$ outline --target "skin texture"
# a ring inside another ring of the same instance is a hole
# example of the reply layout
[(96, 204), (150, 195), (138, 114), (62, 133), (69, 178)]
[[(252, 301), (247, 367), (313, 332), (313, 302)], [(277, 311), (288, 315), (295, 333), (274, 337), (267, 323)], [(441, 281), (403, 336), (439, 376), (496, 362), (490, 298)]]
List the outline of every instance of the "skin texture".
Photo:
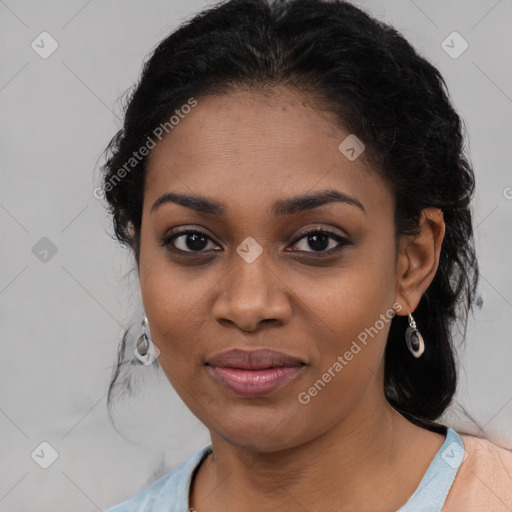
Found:
[[(394, 202), (390, 187), (370, 167), (363, 155), (351, 162), (337, 148), (348, 134), (327, 112), (317, 110), (311, 97), (279, 86), (266, 95), (250, 90), (198, 98), (198, 105), (153, 149), (148, 160), (140, 241), (139, 275), (143, 301), (153, 341), (161, 351), (159, 361), (168, 379), (190, 409), (211, 432), (213, 451), (194, 476), (189, 505), (200, 512), (329, 510), (392, 511), (403, 505), (414, 491), (445, 437), (414, 426), (388, 405), (384, 393), (384, 351), (390, 323), (381, 328), (346, 366), (307, 404), (299, 403), (298, 394), (307, 391), (351, 346), (356, 337), (390, 309), (403, 316), (413, 311), (436, 273), (444, 230), (442, 214), (438, 209), (425, 209), (418, 236), (401, 239), (396, 252), (393, 220)], [(307, 365), (295, 379), (266, 397), (239, 398), (211, 379), (204, 364), (208, 357), (234, 347), (243, 349), (272, 348), (302, 359)], [(332, 188), (358, 199), (367, 212), (349, 204), (333, 203), (279, 219), (273, 216), (271, 207), (276, 200)], [(203, 195), (226, 205), (225, 219), (169, 202), (150, 212), (155, 201), (166, 192)], [(350, 242), (328, 259), (315, 256), (340, 244), (330, 237), (326, 249), (318, 251), (303, 234), (326, 227)], [(209, 236), (198, 251), (186, 235), (174, 241), (174, 247), (188, 252), (179, 257), (158, 241), (172, 231), (199, 230)], [(235, 251), (247, 237), (254, 238), (263, 252), (250, 264)]]

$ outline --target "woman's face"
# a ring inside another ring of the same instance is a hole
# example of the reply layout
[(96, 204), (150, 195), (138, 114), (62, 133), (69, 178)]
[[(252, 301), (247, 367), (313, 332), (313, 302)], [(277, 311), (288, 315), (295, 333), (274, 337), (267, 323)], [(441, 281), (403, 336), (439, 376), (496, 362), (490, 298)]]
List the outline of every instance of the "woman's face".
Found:
[[(350, 134), (336, 126), (331, 118), (315, 109), (306, 97), (282, 88), (267, 97), (254, 92), (238, 92), (223, 96), (198, 98), (198, 103), (151, 152), (148, 162), (141, 231), (139, 272), (142, 297), (153, 341), (160, 350), (159, 362), (170, 382), (192, 412), (215, 434), (234, 444), (269, 452), (299, 445), (329, 431), (350, 415), (365, 418), (384, 402), (383, 379), (383, 355), (394, 306), (398, 313), (392, 194), (386, 183), (365, 164), (365, 155), (338, 147)], [(282, 370), (214, 370), (206, 363), (221, 352), (235, 348), (245, 351), (268, 349), (282, 352), (301, 362), (301, 366)], [(168, 193), (200, 197), (220, 205), (206, 209), (201, 201), (189, 201), (188, 206), (158, 199)], [(348, 201), (304, 201), (287, 204), (295, 197), (319, 194), (322, 190), (335, 192)], [(218, 377), (221, 373), (235, 380), (257, 382), (239, 385), (246, 392), (225, 385)], [(290, 376), (275, 387), (271, 373)], [(202, 236), (186, 235), (189, 230), (200, 232)]]

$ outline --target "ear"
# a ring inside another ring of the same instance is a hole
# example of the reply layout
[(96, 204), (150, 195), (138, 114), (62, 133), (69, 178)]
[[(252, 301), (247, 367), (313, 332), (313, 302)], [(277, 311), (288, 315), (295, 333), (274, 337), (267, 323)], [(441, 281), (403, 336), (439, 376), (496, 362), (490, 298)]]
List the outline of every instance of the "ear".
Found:
[(128, 221), (126, 230), (131, 241), (131, 246), (136, 263), (137, 273), (140, 278), (139, 257), (139, 245), (140, 241), (136, 235), (136, 232), (132, 221)]
[(400, 239), (398, 248), (396, 274), (396, 302), (402, 305), (403, 315), (407, 315), (416, 309), (421, 298), (433, 280), (438, 267), (441, 247), (445, 232), (443, 213), (439, 208), (431, 208), (423, 209), (419, 221), (419, 232), (415, 235), (405, 236)]
[(131, 238), (133, 238), (135, 234), (135, 230), (132, 222), (130, 221), (128, 221), (127, 226), (127, 230), (130, 237)]
[(138, 250), (138, 240), (136, 234), (135, 228), (132, 222), (133, 221), (128, 221), (126, 231), (130, 240), (130, 243), (132, 248), (136, 253)]

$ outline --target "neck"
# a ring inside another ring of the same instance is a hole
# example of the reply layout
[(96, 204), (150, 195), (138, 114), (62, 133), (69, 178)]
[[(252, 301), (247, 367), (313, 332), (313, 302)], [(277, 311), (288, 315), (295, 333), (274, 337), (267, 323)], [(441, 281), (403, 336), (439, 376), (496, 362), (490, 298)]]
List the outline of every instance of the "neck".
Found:
[[(382, 498), (391, 494), (390, 511), (399, 508), (414, 491), (429, 463), (442, 443), (442, 437), (414, 426), (393, 409), (383, 399), (364, 404), (322, 435), (297, 446), (273, 452), (259, 452), (255, 449), (235, 445), (212, 433), (213, 452), (197, 473), (192, 505), (198, 509), (250, 512), (263, 509), (284, 511), (309, 510), (326, 510), (336, 502), (336, 510), (381, 510)], [(410, 442), (426, 447), (411, 452)], [(420, 458), (407, 463), (413, 453)], [(415, 443), (421, 437), (429, 443)], [(371, 508), (370, 503), (374, 503), (377, 508)]]

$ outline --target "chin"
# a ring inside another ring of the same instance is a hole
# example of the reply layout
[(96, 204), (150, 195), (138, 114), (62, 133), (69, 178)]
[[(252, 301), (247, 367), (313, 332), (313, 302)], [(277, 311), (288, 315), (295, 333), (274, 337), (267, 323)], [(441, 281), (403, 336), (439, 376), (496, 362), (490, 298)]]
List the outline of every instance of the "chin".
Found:
[[(214, 428), (208, 427), (212, 434), (235, 446), (245, 449), (260, 452), (273, 452), (292, 448), (307, 441), (307, 434), (302, 430), (294, 430), (302, 423), (294, 416), (283, 410), (283, 414), (268, 414), (266, 418), (262, 418), (260, 409), (255, 407), (254, 414), (234, 412), (232, 420), (230, 414), (214, 415), (218, 418), (222, 418), (222, 423), (217, 423)], [(244, 418), (242, 422), (240, 418)]]

